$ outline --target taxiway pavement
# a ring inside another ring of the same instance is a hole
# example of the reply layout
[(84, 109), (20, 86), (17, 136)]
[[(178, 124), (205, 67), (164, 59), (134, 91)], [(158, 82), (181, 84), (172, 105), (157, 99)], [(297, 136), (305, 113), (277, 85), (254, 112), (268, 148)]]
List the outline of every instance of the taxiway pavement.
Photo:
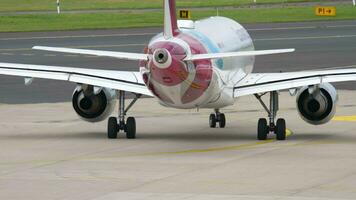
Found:
[(356, 112), (355, 95), (354, 91), (340, 91), (340, 100), (335, 120), (326, 125), (317, 127), (306, 124), (298, 117), (295, 107), (295, 97), (291, 97), (286, 93), (281, 94), (279, 116), (286, 119), (288, 128), (292, 133), (286, 141), (275, 141), (272, 135), (268, 141), (256, 141), (256, 123), (258, 118), (267, 116), (257, 101), (251, 97), (243, 97), (235, 106), (224, 109), (227, 119), (227, 127), (223, 129), (208, 129), (208, 111), (187, 110), (183, 111), (164, 108), (158, 105), (154, 99), (141, 99), (129, 114), (137, 117), (138, 137), (134, 140), (125, 139), (122, 134), (116, 140), (108, 140), (105, 135), (106, 123), (89, 124), (79, 120), (72, 110), (70, 103), (33, 104), (15, 105), (0, 105), (0, 199), (63, 199), (138, 200), (209, 199), (274, 200), (278, 199), (301, 200), (356, 199), (356, 139), (355, 128)]
[[(316, 22), (294, 23), (254, 24), (244, 24), (254, 41), (256, 49), (297, 48), (295, 53), (279, 55), (257, 57), (255, 72), (269, 72), (309, 70), (314, 69), (341, 67), (356, 65), (356, 20), (349, 21)], [(23, 33), (0, 33), (0, 62), (9, 62), (91, 68), (125, 70), (134, 71), (138, 70), (138, 62), (125, 61), (109, 58), (56, 53), (31, 50), (32, 46), (38, 45), (107, 50), (131, 52), (141, 52), (149, 39), (157, 33), (161, 32), (161, 28), (146, 28), (140, 29), (97, 30), (79, 31), (43, 32)], [(37, 80), (29, 87), (25, 87), (22, 78), (0, 76), (0, 103), (41, 103), (70, 101), (75, 85), (71, 83), (66, 83), (57, 81)], [(347, 89), (355, 89), (354, 83), (337, 84), (338, 88)]]

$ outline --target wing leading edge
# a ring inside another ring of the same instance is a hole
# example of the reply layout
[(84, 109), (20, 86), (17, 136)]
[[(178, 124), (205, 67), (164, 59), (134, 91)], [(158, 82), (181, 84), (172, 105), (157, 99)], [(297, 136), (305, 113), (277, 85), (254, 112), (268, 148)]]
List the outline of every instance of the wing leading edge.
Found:
[(148, 60), (149, 55), (147, 54), (133, 53), (122, 52), (108, 51), (96, 50), (76, 49), (70, 48), (56, 47), (36, 46), (35, 46), (31, 49), (38, 50), (66, 53), (81, 54), (98, 56), (111, 57), (120, 59), (131, 60)]
[(248, 75), (234, 86), (234, 97), (238, 97), (252, 94), (283, 90), (301, 87), (304, 86), (320, 84), (325, 83), (337, 82), (356, 81), (356, 68), (346, 68), (344, 69), (327, 70), (305, 71), (296, 72), (276, 73), (253, 73)]
[(0, 74), (2, 75), (19, 76), (31, 78), (37, 78), (59, 80), (91, 85), (125, 91), (152, 96), (153, 96), (151, 92), (147, 89), (144, 83), (139, 72), (118, 71), (106, 70), (99, 70), (79, 68), (72, 68), (52, 66), (38, 65), (19, 64), (7, 63), (0, 63)]

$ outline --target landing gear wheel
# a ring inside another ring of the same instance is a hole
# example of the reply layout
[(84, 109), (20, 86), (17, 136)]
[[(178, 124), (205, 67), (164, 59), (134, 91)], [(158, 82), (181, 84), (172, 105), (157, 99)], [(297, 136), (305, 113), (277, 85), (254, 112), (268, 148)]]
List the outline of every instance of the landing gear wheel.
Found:
[(221, 128), (225, 128), (226, 123), (226, 119), (224, 114), (222, 113), (220, 113), (218, 118), (219, 120), (219, 127)]
[(216, 116), (215, 114), (210, 114), (209, 119), (209, 125), (211, 128), (215, 128), (216, 126), (217, 121)]
[(258, 121), (258, 134), (257, 136), (258, 140), (265, 140), (267, 139), (268, 131), (267, 120), (264, 118), (260, 118)]
[(110, 117), (108, 121), (108, 126), (107, 135), (109, 139), (116, 139), (118, 134), (118, 129), (119, 131), (117, 121), (118, 120), (114, 117)]
[(284, 119), (278, 119), (276, 125), (276, 136), (277, 140), (285, 140), (286, 138), (286, 123)]
[(125, 128), (126, 133), (126, 137), (129, 139), (135, 139), (136, 137), (136, 125), (135, 118), (131, 117), (128, 117), (127, 120)]

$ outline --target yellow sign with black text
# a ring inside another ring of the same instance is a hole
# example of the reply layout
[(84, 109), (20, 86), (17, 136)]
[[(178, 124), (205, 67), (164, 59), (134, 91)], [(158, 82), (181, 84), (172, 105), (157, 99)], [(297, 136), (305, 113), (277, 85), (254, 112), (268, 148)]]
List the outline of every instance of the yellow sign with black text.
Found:
[(182, 19), (191, 19), (191, 11), (189, 10), (179, 10), (179, 17)]
[(334, 7), (316, 7), (315, 10), (315, 15), (320, 16), (336, 16), (336, 8)]

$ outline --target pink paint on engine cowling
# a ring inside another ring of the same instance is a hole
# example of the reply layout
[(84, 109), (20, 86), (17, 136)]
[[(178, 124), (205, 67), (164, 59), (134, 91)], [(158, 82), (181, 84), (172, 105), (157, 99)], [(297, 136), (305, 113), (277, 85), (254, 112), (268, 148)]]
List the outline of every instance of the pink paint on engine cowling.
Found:
[[(212, 64), (210, 60), (196, 60), (198, 61), (194, 61), (195, 71), (196, 72), (195, 77), (193, 81), (188, 89), (182, 97), (181, 100), (183, 104), (189, 103), (195, 100), (201, 96), (202, 96), (209, 86), (211, 82), (213, 71), (213, 69)], [(203, 54), (208, 53), (208, 52), (204, 46), (197, 40), (191, 36), (187, 34), (180, 34), (178, 37), (188, 43), (190, 47), (192, 54)]]
[(167, 103), (174, 104), (174, 103), (170, 98), (165, 95), (161, 94), (162, 93), (157, 92), (154, 86), (148, 79), (149, 79), (147, 75), (148, 74), (143, 74), (143, 79), (147, 86), (150, 91), (157, 97), (161, 100)]
[(183, 48), (177, 44), (170, 42), (158, 42), (151, 46), (150, 47), (148, 51), (153, 52), (157, 49), (164, 49), (168, 50), (172, 57), (172, 62), (170, 66), (166, 68), (163, 69), (159, 67), (155, 66), (154, 62), (152, 61), (149, 62), (149, 66), (151, 73), (151, 77), (157, 82), (165, 86), (175, 86), (182, 83), (185, 79), (186, 80), (189, 74), (187, 70), (187, 68), (185, 64), (182, 60), (186, 57), (186, 54)]
[[(176, 43), (167, 41), (163, 41), (157, 42), (149, 46), (147, 52), (152, 55), (156, 49), (165, 49), (172, 55), (172, 63), (167, 67), (163, 69), (155, 65), (151, 59), (145, 66), (150, 69), (150, 80), (148, 80), (147, 75), (144, 79), (145, 83), (154, 94), (163, 101), (167, 103), (173, 103), (170, 97), (167, 96), (162, 92), (153, 84), (160, 84), (167, 87), (173, 87), (182, 84), (189, 84), (189, 87), (181, 95), (180, 101), (184, 104), (191, 103), (201, 97), (208, 88), (211, 82), (213, 71), (212, 62), (209, 60), (198, 60), (193, 62), (194, 68), (188, 71), (187, 63), (183, 60), (187, 55), (183, 47)], [(179, 33), (176, 37), (186, 42), (189, 46), (192, 54), (204, 54), (209, 52), (207, 50), (203, 44), (193, 37), (184, 33)], [(190, 73), (194, 73), (194, 78), (191, 83), (187, 79)]]

